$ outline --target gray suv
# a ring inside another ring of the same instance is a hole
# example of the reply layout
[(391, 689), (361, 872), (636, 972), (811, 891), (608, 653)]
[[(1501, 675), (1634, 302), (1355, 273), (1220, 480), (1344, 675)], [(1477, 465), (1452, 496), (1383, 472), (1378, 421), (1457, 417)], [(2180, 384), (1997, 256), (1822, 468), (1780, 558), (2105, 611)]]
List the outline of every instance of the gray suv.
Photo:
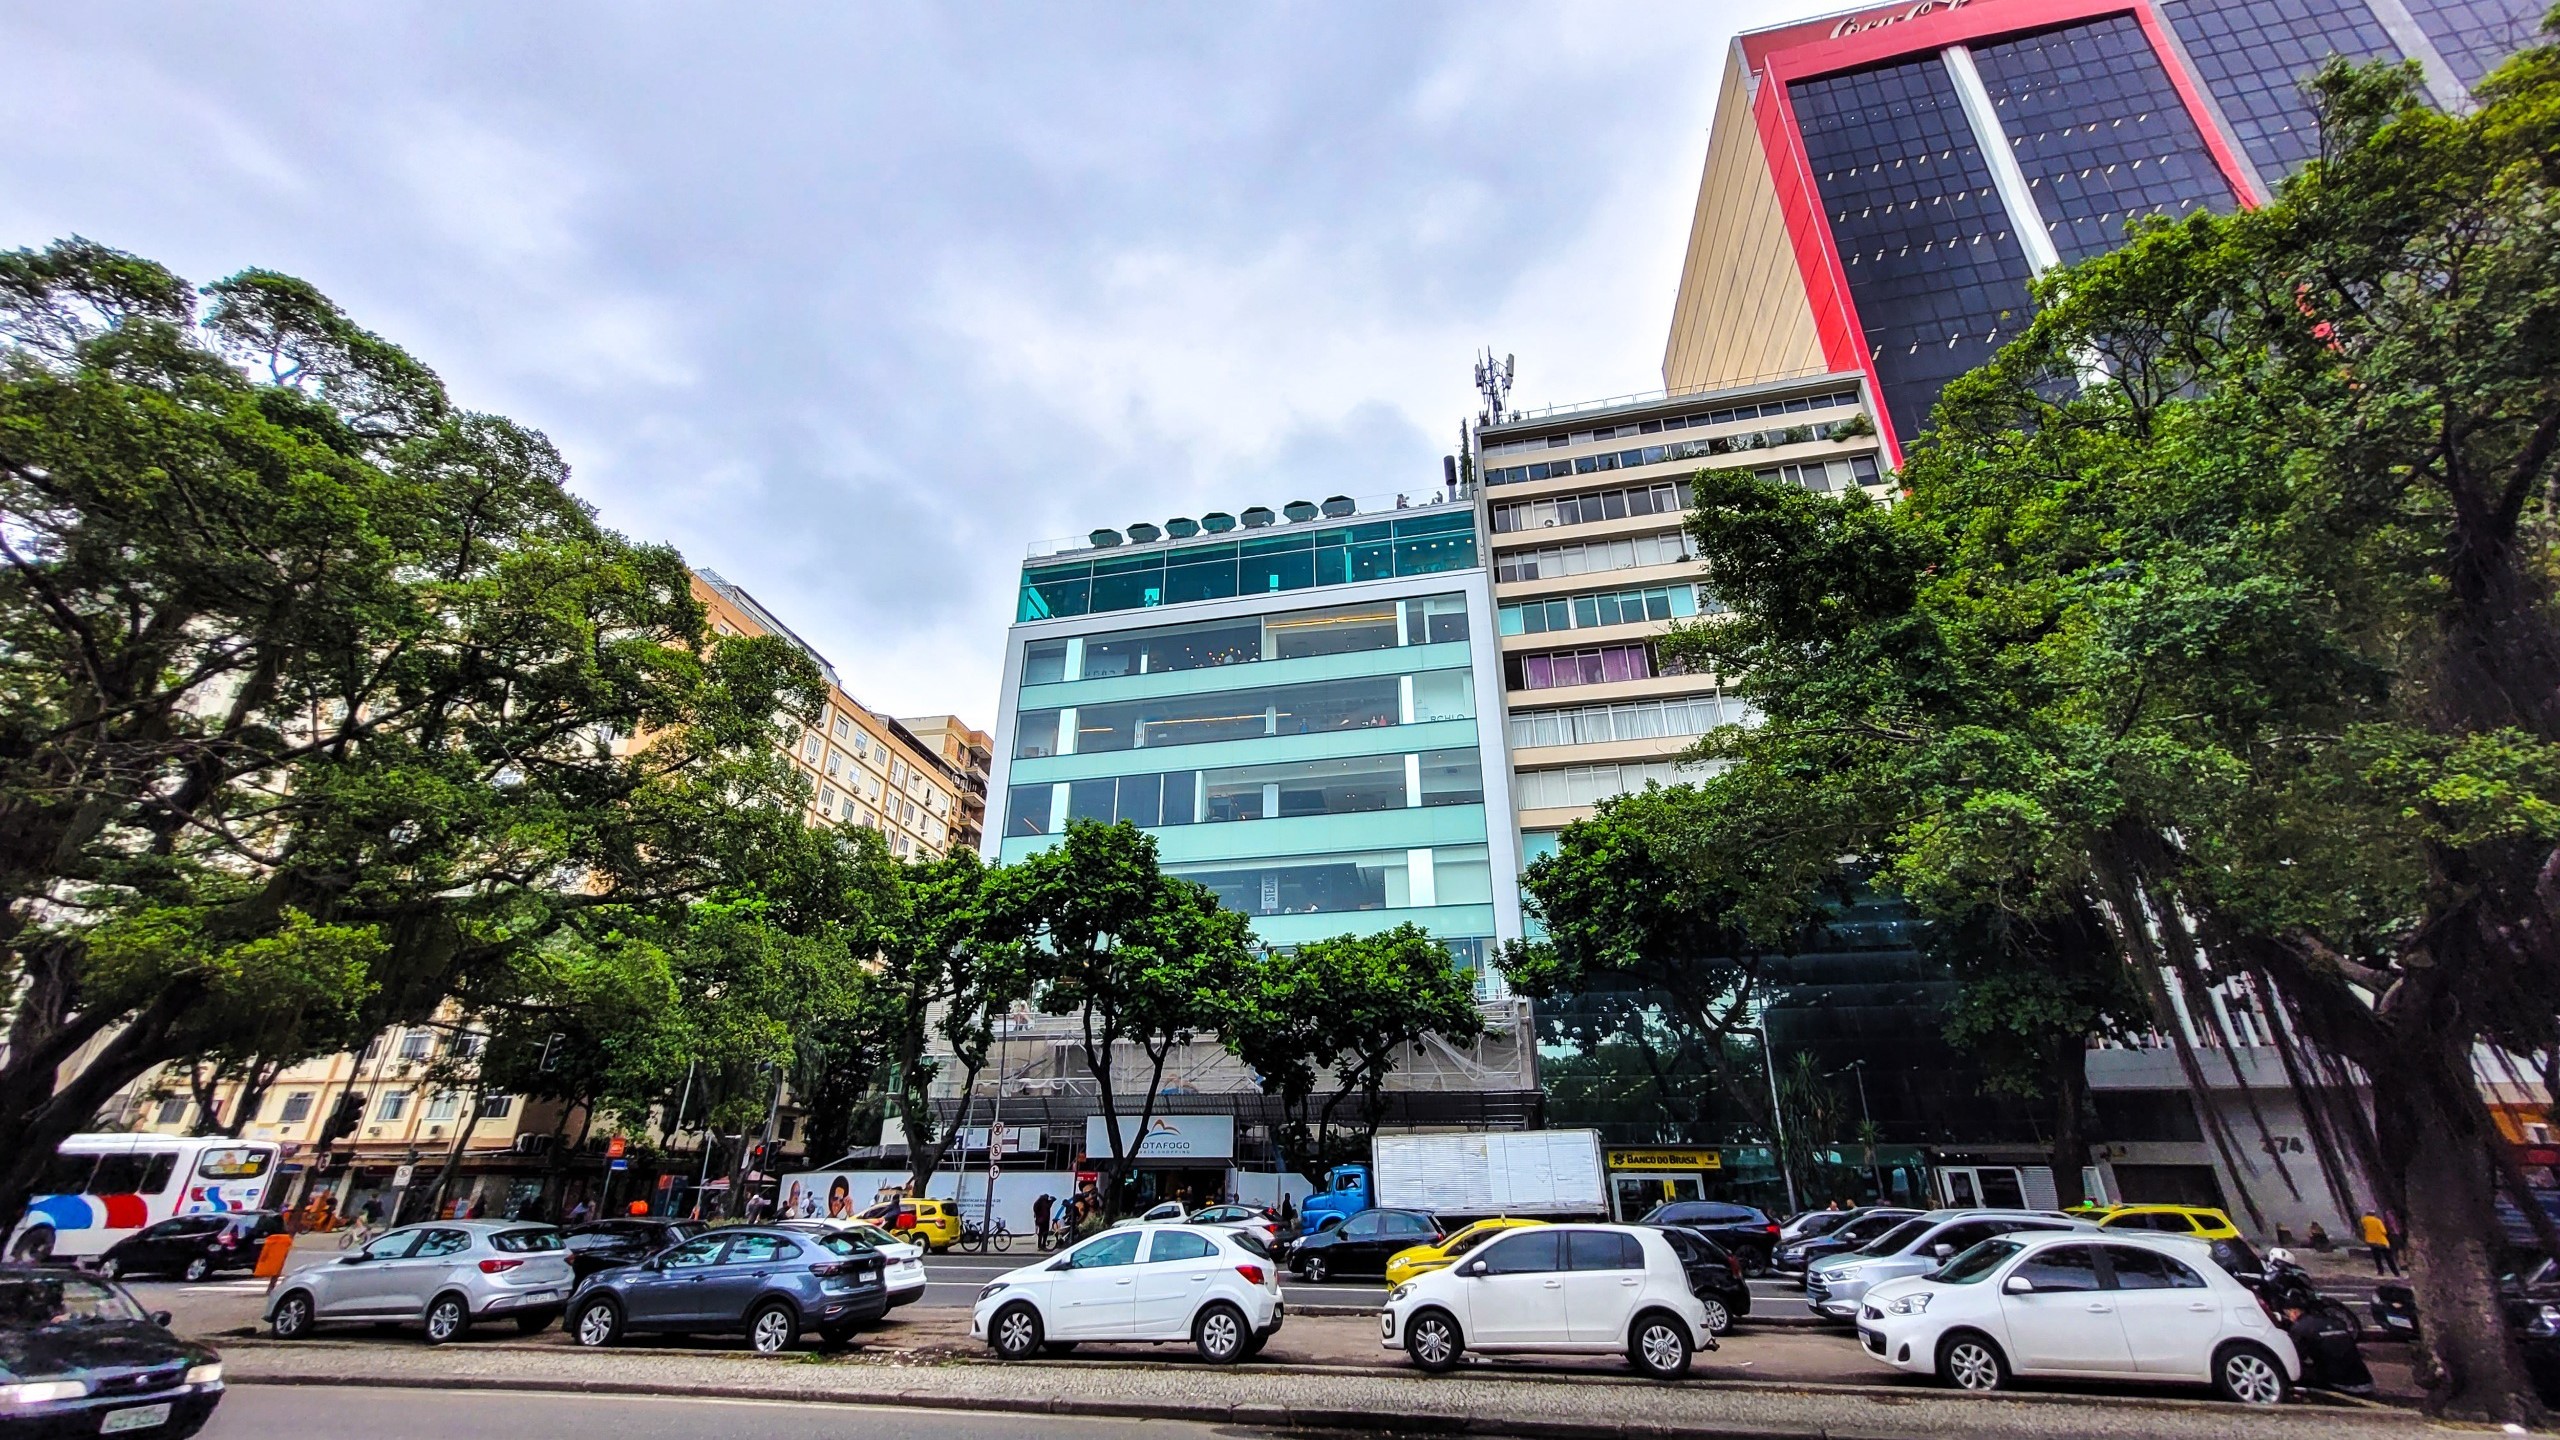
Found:
[(2097, 1230), (2096, 1225), (2057, 1213), (2014, 1209), (1944, 1209), (1922, 1213), (1897, 1225), (1859, 1249), (1818, 1259), (1806, 1269), (1806, 1302), (1819, 1316), (1842, 1321), (1855, 1320), (1861, 1298), (1871, 1286), (1885, 1280), (1930, 1273), (1950, 1258), (1993, 1236), (2023, 1230)]
[(421, 1323), (431, 1345), (455, 1340), (474, 1322), (506, 1319), (524, 1333), (536, 1333), (560, 1317), (575, 1278), (559, 1231), (549, 1226), (515, 1221), (440, 1221), (394, 1229), (352, 1253), (289, 1272), (276, 1285), (264, 1314), (276, 1339), (306, 1337), (316, 1324), (345, 1321)]

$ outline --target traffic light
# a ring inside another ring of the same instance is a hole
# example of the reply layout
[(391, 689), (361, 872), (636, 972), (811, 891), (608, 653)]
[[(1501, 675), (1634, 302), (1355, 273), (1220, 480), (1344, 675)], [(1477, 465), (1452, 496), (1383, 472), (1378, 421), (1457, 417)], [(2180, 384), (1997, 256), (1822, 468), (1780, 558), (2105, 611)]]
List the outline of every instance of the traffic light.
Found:
[(324, 1124), (317, 1139), (317, 1148), (327, 1150), (338, 1140), (352, 1135), (360, 1125), (364, 1108), (363, 1100), (351, 1090), (342, 1093)]

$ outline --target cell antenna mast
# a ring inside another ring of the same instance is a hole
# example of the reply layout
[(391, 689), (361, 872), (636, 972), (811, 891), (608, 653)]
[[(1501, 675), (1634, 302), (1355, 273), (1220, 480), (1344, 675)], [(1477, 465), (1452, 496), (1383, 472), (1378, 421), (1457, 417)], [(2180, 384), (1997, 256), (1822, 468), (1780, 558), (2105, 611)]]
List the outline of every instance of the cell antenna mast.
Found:
[(1515, 371), (1514, 357), (1506, 354), (1498, 364), (1487, 347), (1475, 364), (1475, 384), (1485, 401), (1481, 419), (1488, 424), (1501, 422), (1507, 413), (1507, 398), (1512, 385)]

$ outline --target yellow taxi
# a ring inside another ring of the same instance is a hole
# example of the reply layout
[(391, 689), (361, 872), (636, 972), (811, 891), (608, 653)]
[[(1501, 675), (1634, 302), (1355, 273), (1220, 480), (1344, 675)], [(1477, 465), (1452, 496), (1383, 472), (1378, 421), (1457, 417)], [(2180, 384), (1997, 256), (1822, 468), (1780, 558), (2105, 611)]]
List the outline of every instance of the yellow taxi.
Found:
[(906, 1238), (911, 1235), (914, 1241), (937, 1253), (948, 1251), (961, 1237), (962, 1225), (957, 1207), (950, 1201), (907, 1197), (892, 1203), (884, 1201), (863, 1212), (860, 1218)]
[(1544, 1224), (1536, 1219), (1492, 1218), (1469, 1223), (1437, 1244), (1409, 1247), (1390, 1256), (1385, 1273), (1389, 1286), (1400, 1285), (1421, 1274), (1447, 1267), (1458, 1256), (1498, 1231)]
[(2240, 1233), (2226, 1213), (2214, 1208), (2161, 1204), (2128, 1204), (2106, 1207), (2096, 1211), (2091, 1217), (2101, 1228), (2146, 1231), (2193, 1237), (2208, 1241), (2240, 1239)]

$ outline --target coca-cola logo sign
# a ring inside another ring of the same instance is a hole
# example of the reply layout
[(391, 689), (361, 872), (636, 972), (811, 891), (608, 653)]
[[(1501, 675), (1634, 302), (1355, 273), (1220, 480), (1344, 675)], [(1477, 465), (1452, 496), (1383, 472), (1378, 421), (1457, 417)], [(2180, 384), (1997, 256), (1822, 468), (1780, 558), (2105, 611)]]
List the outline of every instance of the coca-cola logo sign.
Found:
[(1920, 0), (1915, 4), (1903, 8), (1844, 17), (1830, 30), (1830, 38), (1837, 39), (1907, 21), (1916, 20), (1934, 13), (1962, 8), (1969, 0)]

